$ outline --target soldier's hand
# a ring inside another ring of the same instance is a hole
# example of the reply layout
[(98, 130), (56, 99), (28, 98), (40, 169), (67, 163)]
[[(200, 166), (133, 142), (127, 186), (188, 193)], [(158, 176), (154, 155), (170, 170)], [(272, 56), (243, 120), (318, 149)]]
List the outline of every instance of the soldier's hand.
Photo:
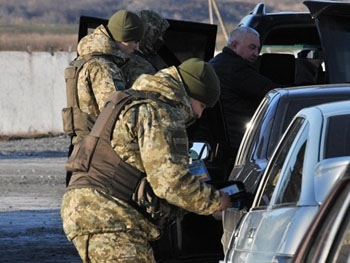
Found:
[(222, 211), (227, 209), (228, 208), (232, 206), (231, 199), (227, 193), (223, 192), (221, 192), (221, 195), (220, 206), (218, 210), (218, 211)]

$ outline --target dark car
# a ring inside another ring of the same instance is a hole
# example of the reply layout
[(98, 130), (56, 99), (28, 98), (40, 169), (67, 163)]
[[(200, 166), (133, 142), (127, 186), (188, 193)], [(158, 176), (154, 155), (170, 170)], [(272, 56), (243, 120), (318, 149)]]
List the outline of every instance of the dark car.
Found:
[(348, 166), (343, 178), (334, 185), (325, 202), (321, 207), (302, 240), (292, 260), (293, 263), (306, 262), (304, 263), (312, 262), (325, 263), (329, 262), (346, 263), (350, 261), (350, 166)]
[(239, 26), (247, 26), (255, 29), (260, 33), (261, 51), (257, 66), (260, 73), (279, 83), (290, 86), (308, 85), (324, 83), (328, 82), (327, 68), (324, 63), (324, 52), (321, 40), (319, 36), (315, 22), (310, 13), (304, 12), (286, 12), (270, 13), (266, 12), (265, 3), (259, 3), (251, 12), (240, 21)]

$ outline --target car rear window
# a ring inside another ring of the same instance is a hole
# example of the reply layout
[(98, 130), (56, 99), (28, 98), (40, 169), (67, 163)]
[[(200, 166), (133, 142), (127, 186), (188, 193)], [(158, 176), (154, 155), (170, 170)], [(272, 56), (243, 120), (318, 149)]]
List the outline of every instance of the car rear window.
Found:
[(327, 124), (327, 128), (325, 146), (325, 152), (324, 157), (325, 159), (344, 156), (350, 156), (350, 115), (349, 114), (345, 115), (330, 117)]

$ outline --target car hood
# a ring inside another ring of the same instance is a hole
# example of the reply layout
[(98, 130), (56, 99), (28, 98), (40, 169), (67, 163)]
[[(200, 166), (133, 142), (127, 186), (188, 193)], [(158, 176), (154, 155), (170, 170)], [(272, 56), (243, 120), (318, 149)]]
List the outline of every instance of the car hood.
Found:
[(304, 1), (304, 3), (308, 8), (316, 24), (324, 50), (325, 60), (325, 64), (327, 68), (329, 83), (350, 83), (350, 25), (349, 21), (350, 17), (350, 2), (336, 1)]

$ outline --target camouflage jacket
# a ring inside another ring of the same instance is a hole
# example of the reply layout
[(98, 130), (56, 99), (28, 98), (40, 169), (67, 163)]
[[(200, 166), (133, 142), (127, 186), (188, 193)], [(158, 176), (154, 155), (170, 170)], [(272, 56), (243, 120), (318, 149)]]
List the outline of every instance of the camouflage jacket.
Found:
[(79, 43), (77, 48), (80, 56), (95, 53), (102, 53), (104, 56), (94, 58), (85, 64), (79, 74), (78, 85), (79, 108), (90, 116), (93, 124), (103, 107), (105, 101), (112, 92), (116, 90), (123, 90), (125, 87), (125, 81), (120, 68), (128, 60), (129, 56), (121, 51), (116, 44), (108, 34), (104, 26), (100, 25), (90, 34), (84, 37)]
[[(172, 204), (192, 212), (205, 215), (211, 214), (218, 210), (220, 205), (220, 192), (208, 185), (199, 181), (196, 177), (191, 175), (187, 167), (189, 162), (186, 126), (193, 121), (194, 115), (187, 95), (179, 74), (175, 66), (162, 70), (153, 75), (143, 75), (136, 80), (132, 89), (157, 93), (164, 97), (163, 101), (148, 99), (136, 100), (129, 104), (121, 112), (114, 128), (111, 144), (116, 153), (125, 161), (139, 170), (146, 173), (148, 180), (156, 195)], [(150, 240), (157, 238), (160, 234), (158, 229), (133, 207), (127, 203), (120, 200), (91, 189), (84, 188), (68, 190), (63, 199), (61, 213), (65, 232), (70, 240), (79, 234), (98, 233), (109, 231), (125, 231), (129, 229), (137, 229), (144, 233), (146, 238)], [(169, 103), (162, 102), (168, 99)]]
[(170, 101), (170, 103), (160, 103), (154, 100), (135, 101), (129, 105), (121, 113), (115, 127), (111, 143), (116, 152), (123, 160), (132, 165), (147, 175), (147, 179), (158, 197), (165, 199), (172, 204), (192, 212), (200, 214), (211, 214), (219, 208), (220, 202), (220, 193), (208, 185), (202, 183), (189, 173), (188, 166), (188, 139), (185, 127), (194, 120), (194, 114), (180, 76), (175, 66), (160, 71), (154, 75), (143, 75), (136, 80), (131, 89), (160, 93), (159, 94)]
[(130, 59), (121, 67), (126, 84), (125, 83), (126, 88), (130, 88), (136, 79), (142, 74), (155, 74), (157, 71), (156, 67), (140, 52), (142, 51), (135, 51), (134, 53), (130, 55)]
[(168, 28), (170, 23), (165, 19), (155, 12), (150, 10), (143, 10), (138, 13), (144, 25), (144, 35), (139, 44), (139, 50), (130, 56), (130, 60), (122, 67), (123, 74), (126, 80), (126, 86), (128, 89), (141, 74), (155, 74), (158, 70), (152, 63), (152, 58), (156, 56), (158, 51), (164, 42), (163, 36)]

